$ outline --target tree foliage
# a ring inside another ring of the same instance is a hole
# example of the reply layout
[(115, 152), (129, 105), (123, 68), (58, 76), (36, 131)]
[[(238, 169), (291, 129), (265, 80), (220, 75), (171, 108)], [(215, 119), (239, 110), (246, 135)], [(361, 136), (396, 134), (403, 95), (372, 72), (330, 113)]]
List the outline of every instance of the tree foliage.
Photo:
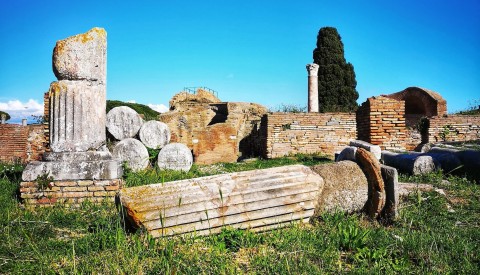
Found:
[(160, 113), (156, 111), (145, 105), (137, 103), (131, 103), (115, 100), (107, 100), (106, 111), (107, 113), (112, 109), (116, 107), (122, 106), (126, 106), (131, 108), (135, 110), (138, 114), (142, 115), (143, 117), (146, 121), (153, 120), (157, 120)]
[(11, 118), (9, 114), (3, 111), (0, 111), (0, 119), (2, 115), (6, 115), (6, 121), (7, 121)]
[(354, 68), (352, 64), (346, 62), (344, 55), (344, 46), (336, 29), (332, 27), (324, 27), (319, 30), (317, 38), (317, 47), (313, 52), (314, 63), (319, 64), (318, 78), (319, 112), (346, 112), (355, 111), (358, 106), (356, 102), (359, 96), (356, 90), (356, 83)]

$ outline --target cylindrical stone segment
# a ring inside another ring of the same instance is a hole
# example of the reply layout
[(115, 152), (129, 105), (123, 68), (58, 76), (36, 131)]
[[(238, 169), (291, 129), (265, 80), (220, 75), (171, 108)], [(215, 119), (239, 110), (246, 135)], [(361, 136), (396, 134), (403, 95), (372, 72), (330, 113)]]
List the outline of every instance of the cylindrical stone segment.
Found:
[(101, 28), (93, 28), (87, 32), (66, 38), (66, 39), (57, 41), (56, 45), (53, 52), (52, 63), (55, 76), (60, 80), (81, 80), (96, 81), (102, 84), (106, 84), (106, 65), (107, 43), (107, 35), (105, 30)]
[(173, 170), (189, 172), (193, 162), (193, 157), (191, 152), (189, 148), (183, 144), (179, 143), (172, 143), (167, 145), (159, 152), (158, 156), (158, 160), (157, 164), (160, 169), (166, 169)]
[(128, 168), (134, 171), (139, 171), (144, 169), (148, 167), (149, 161), (149, 155), (146, 147), (139, 141), (132, 138), (128, 138), (123, 140), (116, 144), (113, 150), (113, 156), (114, 158), (126, 163)]
[(160, 149), (167, 145), (170, 141), (171, 134), (168, 125), (162, 122), (151, 120), (153, 121), (148, 121), (144, 123), (140, 129), (139, 133), (139, 137), (142, 142), (146, 147), (154, 149)]
[(106, 136), (105, 126), (106, 92), (106, 86), (87, 81), (74, 81), (62, 80), (51, 84), (49, 92), (49, 96), (50, 112), (49, 116), (50, 132), (50, 147), (53, 152), (81, 152), (90, 150), (94, 150), (105, 144)]
[(308, 112), (319, 112), (319, 108), (318, 87), (318, 73), (319, 65), (314, 63), (310, 64), (306, 64), (306, 68), (308, 72)]
[(108, 112), (106, 120), (106, 125), (109, 132), (114, 138), (118, 140), (122, 140), (128, 138), (132, 138), (136, 136), (139, 130), (143, 124), (143, 120), (137, 112), (129, 107), (125, 106), (120, 106), (112, 109)]

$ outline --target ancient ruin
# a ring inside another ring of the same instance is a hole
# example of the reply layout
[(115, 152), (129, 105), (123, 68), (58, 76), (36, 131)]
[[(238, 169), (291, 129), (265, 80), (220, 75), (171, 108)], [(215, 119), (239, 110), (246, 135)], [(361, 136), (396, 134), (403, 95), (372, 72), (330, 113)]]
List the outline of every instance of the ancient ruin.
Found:
[(50, 204), (58, 202), (64, 202), (68, 204), (78, 204), (85, 200), (99, 201), (107, 198), (112, 200), (121, 183), (122, 170), (120, 161), (114, 159), (105, 147), (106, 137), (106, 67), (107, 43), (105, 30), (100, 28), (94, 28), (86, 33), (74, 36), (58, 41), (53, 52), (53, 70), (58, 80), (50, 85), (50, 89), (48, 93), (49, 115), (49, 139), (51, 152), (44, 152), (43, 161), (34, 161), (29, 163), (22, 174), (21, 196), (27, 204)]
[(210, 91), (204, 88), (196, 88), (193, 93), (184, 91), (175, 95), (170, 102), (170, 111), (159, 116), (159, 120), (167, 124), (171, 132), (171, 141), (184, 144), (193, 151), (194, 161), (199, 164), (208, 164), (220, 162), (235, 162), (242, 158), (259, 155), (262, 146), (258, 138), (258, 133), (262, 117), (267, 113), (267, 109), (259, 104), (236, 102), (222, 102)]

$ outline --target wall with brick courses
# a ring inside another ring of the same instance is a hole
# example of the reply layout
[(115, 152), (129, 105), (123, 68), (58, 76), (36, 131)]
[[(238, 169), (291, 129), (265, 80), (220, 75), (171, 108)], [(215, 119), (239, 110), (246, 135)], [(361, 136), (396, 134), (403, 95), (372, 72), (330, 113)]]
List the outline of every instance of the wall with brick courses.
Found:
[(15, 161), (28, 162), (34, 160), (40, 160), (45, 150), (45, 146), (44, 125), (29, 125), (25, 126), (13, 124), (0, 124), (0, 161), (10, 162)]
[(480, 140), (480, 116), (452, 115), (438, 117), (433, 117), (429, 119), (428, 142), (434, 143), (444, 141), (441, 133), (445, 134), (446, 141), (457, 141)]
[(393, 150), (405, 150), (405, 145), (407, 133), (406, 134), (405, 113), (405, 102), (381, 96), (368, 98), (366, 102), (361, 105), (357, 112), (358, 139), (371, 143), (375, 145), (379, 145), (382, 149)]
[(36, 182), (21, 182), (20, 187), (21, 197), (26, 205), (32, 206), (45, 205), (52, 205), (59, 203), (69, 205), (78, 205), (86, 201), (97, 203), (105, 201), (114, 202), (115, 196), (123, 184), (122, 179), (117, 179), (113, 180), (107, 180), (99, 181), (91, 180), (69, 181), (52, 181), (45, 190), (40, 190)]
[(269, 158), (273, 158), (300, 153), (322, 153), (333, 156), (335, 152), (340, 150), (349, 144), (350, 141), (356, 139), (356, 127), (355, 114), (343, 113), (270, 113), (265, 115), (262, 121), (262, 132), (266, 133), (264, 157)]

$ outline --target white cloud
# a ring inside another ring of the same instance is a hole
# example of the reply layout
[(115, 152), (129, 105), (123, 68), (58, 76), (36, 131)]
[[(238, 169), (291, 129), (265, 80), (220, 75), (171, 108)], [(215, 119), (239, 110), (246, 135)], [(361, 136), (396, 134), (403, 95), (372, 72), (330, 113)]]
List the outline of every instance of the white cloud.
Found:
[(170, 109), (168, 107), (163, 104), (147, 104), (147, 106), (156, 111), (162, 113), (166, 112)]
[(22, 102), (19, 100), (11, 100), (7, 102), (0, 102), (0, 110), (8, 113), (11, 117), (11, 121), (18, 121), (24, 118), (30, 119), (32, 115), (43, 115), (44, 109), (43, 104), (38, 103), (38, 101), (33, 99), (29, 99), (28, 102)]

